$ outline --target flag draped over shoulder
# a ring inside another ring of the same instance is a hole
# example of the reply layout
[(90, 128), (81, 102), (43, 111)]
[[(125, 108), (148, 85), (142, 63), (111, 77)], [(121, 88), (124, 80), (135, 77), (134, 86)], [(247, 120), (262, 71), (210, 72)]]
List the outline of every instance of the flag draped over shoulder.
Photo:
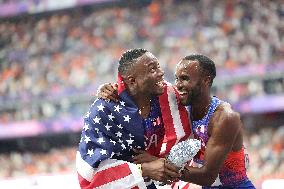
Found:
[[(76, 157), (76, 165), (80, 186), (85, 189), (98, 188), (106, 189), (115, 188), (123, 189), (126, 188), (148, 188), (137, 166), (132, 162), (133, 152), (133, 148), (140, 149), (145, 149), (144, 128), (142, 122), (142, 117), (139, 115), (137, 107), (131, 99), (124, 87), (123, 82), (118, 80), (120, 102), (110, 102), (100, 99), (96, 99), (88, 112), (84, 118), (84, 125)], [(165, 129), (164, 144), (158, 145), (161, 157), (167, 154), (173, 145), (179, 141), (188, 138), (191, 132), (190, 122), (185, 107), (179, 105), (177, 97), (177, 93), (173, 87), (167, 83), (164, 83), (165, 91), (163, 95), (159, 96), (158, 101), (160, 108)]]

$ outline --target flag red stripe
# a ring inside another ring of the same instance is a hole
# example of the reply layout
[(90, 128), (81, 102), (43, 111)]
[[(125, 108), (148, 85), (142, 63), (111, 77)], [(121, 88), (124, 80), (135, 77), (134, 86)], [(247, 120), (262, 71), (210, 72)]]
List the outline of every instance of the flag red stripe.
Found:
[(122, 93), (125, 89), (125, 86), (122, 78), (120, 74), (118, 72), (117, 84), (118, 82), (118, 94)]
[(121, 179), (131, 174), (131, 171), (127, 163), (123, 163), (125, 164), (118, 165), (114, 167), (111, 167), (107, 169), (97, 172), (94, 176), (91, 183), (88, 184), (88, 186), (86, 186), (87, 182), (83, 180), (82, 179), (82, 183), (80, 179), (80, 185), (82, 189), (86, 189), (98, 187), (100, 186), (116, 180)]
[(190, 184), (190, 183), (187, 182), (186, 185), (184, 181), (179, 181), (174, 183), (171, 185), (171, 188), (174, 189), (191, 189), (189, 188)]
[[(123, 178), (131, 174), (131, 171), (127, 163), (125, 163), (120, 165), (101, 171), (97, 172), (97, 174), (95, 174), (93, 178), (92, 187), (97, 187), (113, 181)], [(109, 169), (110, 169), (112, 170), (110, 171)], [(113, 174), (110, 174), (111, 173)]]
[(190, 183), (188, 183), (181, 189), (189, 189)]
[[(189, 117), (189, 116), (185, 107), (180, 104), (180, 102), (179, 98), (177, 98), (178, 100), (178, 108), (180, 116), (180, 118), (185, 134), (185, 136), (180, 140), (184, 140), (188, 138), (192, 131), (191, 130), (192, 126), (191, 128), (191, 123)], [(174, 91), (177, 97), (179, 97), (179, 95), (175, 88)]]
[(78, 178), (81, 189), (87, 189), (90, 183), (90, 182), (85, 179), (77, 172), (78, 176)]
[[(181, 139), (182, 141), (186, 139), (190, 136), (191, 132), (191, 124), (188, 118), (188, 113), (187, 115), (185, 107), (179, 106), (179, 108), (180, 116), (183, 128), (185, 132), (185, 136)], [(183, 109), (185, 110), (182, 110)]]
[(162, 115), (163, 120), (165, 127), (165, 134), (167, 138), (167, 144), (166, 149), (164, 153), (167, 154), (170, 150), (171, 148), (176, 142), (177, 137), (176, 134), (170, 108), (168, 98), (168, 93), (167, 86), (165, 86), (164, 92), (159, 98)]

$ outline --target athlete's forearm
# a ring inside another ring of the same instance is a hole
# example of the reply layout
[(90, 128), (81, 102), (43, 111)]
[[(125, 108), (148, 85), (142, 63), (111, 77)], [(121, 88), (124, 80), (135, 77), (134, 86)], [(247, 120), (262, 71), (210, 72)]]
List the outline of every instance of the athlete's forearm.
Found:
[(181, 178), (179, 178), (183, 181), (192, 183), (204, 186), (211, 186), (214, 182), (217, 177), (218, 174), (214, 173), (216, 172), (206, 170), (206, 168), (204, 167), (200, 168), (186, 167), (182, 172)]

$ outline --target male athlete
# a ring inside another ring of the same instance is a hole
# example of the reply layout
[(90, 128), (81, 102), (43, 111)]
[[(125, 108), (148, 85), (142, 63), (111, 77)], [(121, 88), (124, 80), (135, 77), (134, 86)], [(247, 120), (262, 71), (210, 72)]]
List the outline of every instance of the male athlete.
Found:
[[(163, 157), (163, 154), (168, 152), (175, 143), (188, 137), (190, 133), (190, 127), (186, 110), (177, 100), (175, 89), (164, 82), (163, 77), (164, 73), (160, 68), (157, 58), (151, 53), (144, 49), (133, 49), (125, 52), (119, 60), (118, 73), (119, 78), (118, 85), (119, 101), (115, 102), (96, 99), (84, 119), (84, 125), (76, 158), (76, 164), (79, 181), (81, 188), (103, 188), (107, 189), (114, 188), (156, 188), (152, 182), (146, 183), (142, 177), (147, 177), (156, 180), (167, 182), (178, 176), (177, 170), (173, 167), (165, 169), (165, 160), (155, 158), (157, 157)], [(141, 164), (134, 164), (135, 158), (133, 159), (134, 155), (138, 155), (136, 158), (140, 158), (140, 150), (145, 150), (154, 157), (142, 155), (148, 159)]]
[(190, 55), (182, 59), (178, 64), (176, 70), (176, 86), (179, 92), (182, 105), (187, 106), (191, 114), (192, 124), (192, 128), (195, 138), (202, 140), (202, 148), (199, 153), (195, 156), (193, 163), (193, 167), (188, 166), (182, 173), (181, 180), (188, 182), (195, 183), (206, 188), (255, 188), (246, 175), (246, 169), (245, 165), (247, 158), (244, 152), (243, 137), (242, 129), (243, 125), (240, 119), (240, 115), (231, 108), (230, 104), (210, 95), (210, 90), (214, 79), (216, 75), (216, 70), (214, 62), (204, 55)]

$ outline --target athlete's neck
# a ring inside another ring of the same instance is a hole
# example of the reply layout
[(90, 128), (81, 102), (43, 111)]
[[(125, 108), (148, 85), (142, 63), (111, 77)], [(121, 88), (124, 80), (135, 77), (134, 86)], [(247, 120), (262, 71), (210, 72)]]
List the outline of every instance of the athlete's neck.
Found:
[(207, 113), (210, 106), (211, 101), (211, 97), (209, 92), (208, 94), (200, 95), (198, 98), (194, 99), (192, 104), (191, 109), (193, 120), (199, 120), (203, 118)]
[(144, 118), (148, 117), (148, 116), (150, 112), (151, 97), (146, 95), (137, 95), (133, 96), (134, 101), (137, 106), (139, 110), (140, 115)]

